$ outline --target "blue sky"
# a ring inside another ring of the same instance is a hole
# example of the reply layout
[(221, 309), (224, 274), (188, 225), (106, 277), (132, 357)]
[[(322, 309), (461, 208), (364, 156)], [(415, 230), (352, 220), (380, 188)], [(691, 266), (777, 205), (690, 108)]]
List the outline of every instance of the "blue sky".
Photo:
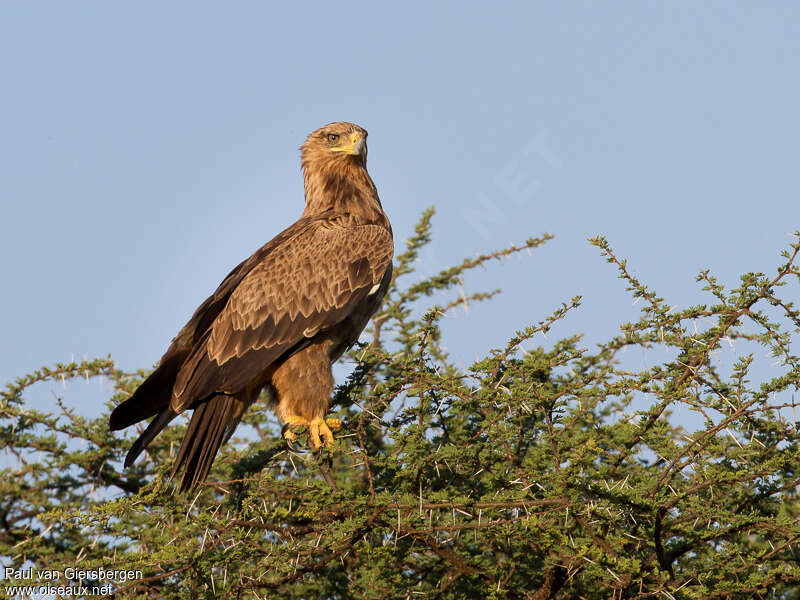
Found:
[(237, 263), (296, 219), (303, 203), (297, 148), (312, 129), (334, 120), (355, 121), (370, 130), (370, 167), (400, 248), (425, 206), (436, 205), (434, 242), (419, 266), (427, 274), (460, 260), (547, 231), (557, 238), (531, 256), (499, 264), (468, 279), (468, 290), (502, 287), (502, 296), (445, 320), (445, 342), (457, 359), (467, 363), (575, 295), (584, 295), (583, 308), (552, 331), (557, 338), (583, 330), (588, 344), (612, 335), (637, 313), (616, 274), (585, 238), (603, 233), (637, 275), (674, 305), (707, 302), (693, 278), (701, 268), (710, 268), (729, 287), (745, 271), (773, 271), (800, 224), (797, 163), (800, 134), (800, 5), (788, 2), (416, 3), (385, 5), (376, 3), (42, 2), (0, 3), (0, 132), (0, 201), (3, 207), (0, 382), (72, 356), (111, 356), (124, 368), (151, 367), (195, 308)]

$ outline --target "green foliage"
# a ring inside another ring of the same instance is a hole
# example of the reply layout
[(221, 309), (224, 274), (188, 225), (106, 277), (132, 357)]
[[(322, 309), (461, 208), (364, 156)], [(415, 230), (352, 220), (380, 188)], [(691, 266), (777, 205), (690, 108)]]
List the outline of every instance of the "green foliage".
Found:
[[(120, 372), (109, 359), (55, 366), (16, 380), (0, 396), (0, 440), (6, 450), (0, 482), (0, 555), (14, 567), (140, 570), (142, 576), (115, 583), (118, 598), (666, 598), (799, 598), (800, 566), (798, 562), (800, 458), (793, 395), (800, 384), (800, 358), (791, 349), (800, 328), (800, 312), (778, 293), (785, 285), (797, 297), (799, 242), (792, 245), (774, 276), (746, 274), (738, 288), (726, 292), (707, 270), (697, 277), (710, 303), (684, 308), (672, 307), (633, 276), (602, 237), (592, 239), (642, 306), (641, 318), (593, 350), (581, 347), (578, 334), (537, 347), (532, 340), (577, 309), (581, 298), (574, 298), (465, 369), (456, 366), (441, 348), (439, 322), (448, 309), (495, 294), (459, 294), (462, 277), (476, 267), (546, 243), (548, 236), (466, 261), (433, 277), (415, 281), (413, 264), (430, 238), (432, 210), (428, 210), (396, 262), (395, 281), (369, 332), (371, 341), (352, 350), (359, 365), (336, 392), (334, 413), (345, 422), (334, 447), (319, 457), (285, 450), (273, 416), (259, 404), (244, 419), (253, 430), (223, 448), (206, 485), (189, 497), (173, 494), (164, 482), (186, 424), (176, 423), (155, 440), (144, 459), (125, 472), (120, 467), (131, 437), (107, 431), (107, 411), (94, 419), (82, 418), (59, 400), (49, 414), (27, 408), (23, 396), (32, 385), (103, 376), (115, 385), (107, 409), (131, 393), (144, 374)], [(755, 349), (761, 345), (779, 362), (780, 375), (759, 380), (753, 353), (730, 365), (720, 351), (732, 344)], [(649, 368), (631, 369), (621, 355), (635, 346), (667, 357)], [(704, 425), (693, 432), (676, 425), (669, 412), (682, 409)], [(445, 306), (425, 305), (432, 293), (444, 291), (454, 295)]]

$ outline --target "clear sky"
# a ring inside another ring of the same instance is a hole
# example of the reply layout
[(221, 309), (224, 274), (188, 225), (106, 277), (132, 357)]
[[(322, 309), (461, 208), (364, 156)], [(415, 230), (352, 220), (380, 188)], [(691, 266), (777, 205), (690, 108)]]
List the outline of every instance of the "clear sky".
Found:
[(26, 2), (0, 3), (0, 202), (2, 206), (0, 324), (0, 382), (69, 357), (110, 355), (124, 368), (151, 367), (196, 307), (237, 263), (296, 219), (304, 203), (297, 149), (309, 132), (330, 121), (351, 120), (370, 130), (370, 170), (393, 225), (399, 250), (425, 206), (436, 205), (435, 240), (419, 267), (429, 274), (462, 258), (548, 231), (557, 238), (536, 253), (479, 272), (467, 282), (469, 290), (502, 287), (502, 297), (445, 320), (445, 341), (455, 357), (467, 363), (578, 293), (584, 295), (584, 307), (552, 332), (557, 337), (584, 330), (588, 343), (610, 336), (636, 313), (622, 283), (585, 238), (602, 233), (642, 279), (674, 305), (706, 302), (693, 278), (701, 268), (710, 268), (730, 287), (745, 270), (773, 271), (800, 224), (798, 145), (800, 138), (800, 4), (735, 2), (305, 3), (239, 2)]

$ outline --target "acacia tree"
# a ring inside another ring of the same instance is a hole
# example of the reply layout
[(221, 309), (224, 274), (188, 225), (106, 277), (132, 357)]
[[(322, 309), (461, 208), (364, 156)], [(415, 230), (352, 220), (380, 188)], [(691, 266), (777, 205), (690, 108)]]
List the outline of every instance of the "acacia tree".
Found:
[[(433, 277), (414, 280), (413, 264), (430, 237), (432, 210), (428, 210), (396, 262), (395, 280), (368, 332), (370, 340), (352, 349), (357, 368), (336, 392), (334, 406), (344, 425), (334, 446), (318, 456), (287, 451), (273, 419), (263, 405), (254, 406), (244, 421), (252, 427), (222, 449), (207, 483), (191, 496), (175, 495), (165, 480), (186, 425), (173, 425), (151, 443), (146, 458), (124, 472), (120, 464), (132, 438), (107, 431), (107, 413), (85, 419), (59, 400), (52, 412), (25, 407), (26, 390), (43, 382), (104, 376), (114, 383), (108, 409), (132, 392), (146, 372), (123, 372), (109, 358), (46, 367), (7, 386), (0, 399), (0, 437), (7, 456), (0, 480), (0, 552), (4, 566), (142, 571), (130, 580), (116, 576), (114, 597), (125, 598), (799, 598), (800, 567), (798, 563), (800, 459), (792, 393), (800, 386), (800, 361), (792, 346), (800, 329), (800, 312), (778, 291), (798, 295), (800, 241), (791, 245), (775, 275), (744, 274), (739, 287), (727, 292), (707, 270), (696, 277), (708, 301), (686, 308), (671, 307), (635, 277), (602, 237), (591, 239), (643, 306), (639, 320), (622, 325), (619, 334), (592, 350), (581, 347), (579, 334), (536, 348), (532, 340), (580, 306), (576, 297), (464, 370), (442, 350), (439, 325), (442, 315), (460, 303), (489, 299), (495, 292), (458, 296), (445, 306), (429, 306), (432, 293), (455, 288), (472, 268), (545, 243), (549, 235), (466, 261)], [(781, 365), (781, 375), (755, 382), (754, 354), (744, 354), (731, 366), (716, 352), (726, 343), (766, 347)], [(661, 349), (667, 360), (635, 371), (620, 358), (630, 348)], [(701, 416), (703, 426), (691, 432), (668, 416), (679, 407)]]

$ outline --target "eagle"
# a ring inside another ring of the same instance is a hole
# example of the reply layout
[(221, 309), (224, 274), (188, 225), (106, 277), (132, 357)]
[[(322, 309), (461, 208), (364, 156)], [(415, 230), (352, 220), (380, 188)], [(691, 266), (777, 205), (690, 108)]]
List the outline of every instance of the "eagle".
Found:
[(306, 205), (299, 219), (234, 268), (173, 339), (155, 370), (110, 414), (109, 429), (120, 430), (154, 417), (131, 447), (123, 464), (128, 468), (155, 437), (178, 415), (192, 409), (192, 414), (172, 469), (170, 481), (183, 469), (180, 485), (182, 493), (204, 482), (220, 447), (230, 438), (249, 406), (267, 389), (288, 444), (295, 440), (298, 427), (308, 427), (310, 447), (315, 451), (334, 442), (333, 432), (342, 425), (335, 419), (325, 419), (333, 390), (332, 364), (353, 344), (379, 307), (391, 281), (394, 246), (391, 226), (367, 169), (367, 130), (349, 122), (333, 122), (311, 133), (300, 148)]

